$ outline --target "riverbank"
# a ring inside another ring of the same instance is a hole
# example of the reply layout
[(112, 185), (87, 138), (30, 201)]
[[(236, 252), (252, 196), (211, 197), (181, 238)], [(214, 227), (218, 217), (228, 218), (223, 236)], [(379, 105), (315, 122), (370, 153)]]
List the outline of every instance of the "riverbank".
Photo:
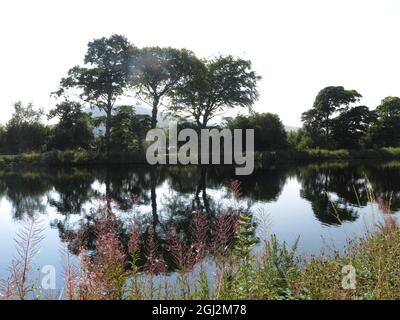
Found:
[(400, 160), (400, 148), (383, 148), (381, 149), (353, 150), (340, 149), (336, 150), (313, 149), (301, 150), (264, 151), (256, 152), (255, 155), (255, 160), (257, 165), (261, 166), (273, 164), (290, 164), (297, 163), (318, 162), (339, 161), (362, 160), (374, 160), (378, 161), (380, 160), (384, 161), (389, 160)]
[[(113, 152), (109, 154), (93, 152), (82, 150), (73, 150), (61, 151), (56, 150), (47, 152), (37, 152), (25, 153), (17, 155), (0, 155), (0, 169), (24, 167), (59, 167), (92, 166), (117, 165), (126, 164), (147, 164), (145, 152), (125, 153)], [(255, 162), (256, 166), (261, 167), (268, 165), (285, 164), (295, 164), (313, 162), (343, 161), (356, 160), (378, 160), (376, 161), (400, 160), (400, 148), (381, 148), (383, 149), (359, 150), (326, 150), (320, 149), (298, 150), (264, 151), (259, 151), (255, 152)]]
[(43, 152), (34, 152), (15, 155), (0, 155), (0, 168), (16, 168), (20, 167), (24, 168), (29, 167), (64, 167), (87, 166), (98, 166), (122, 164), (146, 164), (145, 153), (125, 153), (113, 152), (109, 154), (103, 153), (93, 152), (82, 150), (69, 150), (65, 151), (53, 150), (55, 151)]

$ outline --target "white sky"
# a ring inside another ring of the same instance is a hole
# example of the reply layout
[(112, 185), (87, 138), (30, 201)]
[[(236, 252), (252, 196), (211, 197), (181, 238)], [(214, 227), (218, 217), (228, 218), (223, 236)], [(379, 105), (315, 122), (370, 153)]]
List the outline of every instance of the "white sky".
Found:
[(237, 55), (252, 60), (254, 69), (264, 78), (259, 85), (260, 99), (256, 104), (257, 111), (278, 113), (286, 125), (300, 126), (300, 114), (311, 106), (318, 91), (327, 85), (342, 85), (350, 89), (356, 89), (365, 97), (361, 102), (373, 108), (387, 95), (400, 95), (400, 0), (257, 0), (236, 1), (232, 0), (167, 0), (153, 1), (115, 0), (111, 1), (95, 0), (0, 0), (0, 87), (1, 123), (7, 122), (11, 114), (12, 103), (18, 100), (25, 102), (33, 101), (35, 105), (47, 110), (56, 103), (50, 96), (50, 92), (57, 90), (60, 78), (66, 75), (69, 68), (82, 62), (87, 43), (94, 38), (118, 33), (126, 35), (136, 46), (164, 46), (185, 47), (192, 50), (202, 58), (220, 53)]

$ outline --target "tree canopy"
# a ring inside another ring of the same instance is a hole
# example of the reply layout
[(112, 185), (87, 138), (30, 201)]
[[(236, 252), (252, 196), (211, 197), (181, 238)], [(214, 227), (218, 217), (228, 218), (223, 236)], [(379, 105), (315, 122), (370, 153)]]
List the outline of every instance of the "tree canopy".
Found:
[(158, 108), (163, 98), (168, 97), (172, 92), (185, 83), (195, 68), (199, 68), (200, 62), (190, 50), (183, 49), (152, 47), (147, 47), (139, 50), (135, 50), (131, 57), (129, 71), (129, 77), (131, 86), (134, 90), (137, 97), (148, 104), (152, 107), (152, 121), (151, 119), (152, 128), (156, 128), (157, 122)]
[(240, 115), (234, 118), (228, 119), (226, 125), (229, 129), (254, 129), (255, 141), (255, 146), (256, 150), (275, 149), (283, 149), (288, 146), (287, 139), (287, 134), (283, 125), (278, 115), (270, 113), (254, 113), (249, 116)]
[(333, 134), (334, 120), (331, 118), (338, 113), (346, 111), (350, 108), (350, 104), (357, 102), (362, 97), (356, 90), (347, 90), (340, 86), (330, 86), (321, 90), (316, 97), (312, 108), (302, 114), (302, 120), (304, 124), (304, 128), (307, 133), (309, 138), (314, 146), (329, 148), (333, 147)]
[(400, 146), (400, 98), (398, 97), (389, 96), (382, 100), (380, 105), (376, 108), (376, 112), (377, 118), (371, 128), (370, 137), (371, 141), (375, 146), (384, 147), (392, 146), (396, 147)]
[(105, 140), (106, 150), (109, 150), (110, 144), (111, 125), (112, 111), (115, 105), (116, 100), (123, 94), (128, 84), (129, 63), (134, 47), (124, 36), (114, 34), (108, 38), (105, 37), (89, 42), (87, 52), (84, 59), (84, 66), (76, 66), (69, 70), (67, 77), (62, 79), (60, 85), (60, 89), (56, 92), (60, 96), (65, 94), (67, 89), (75, 88), (80, 90), (79, 96), (83, 101), (88, 103), (91, 107), (95, 107), (105, 112), (107, 119), (106, 123)]
[(216, 116), (225, 113), (227, 109), (237, 107), (244, 107), (251, 108), (253, 104), (258, 98), (257, 83), (260, 78), (251, 68), (251, 62), (231, 56), (220, 56), (211, 60), (203, 62), (203, 66), (197, 68), (190, 79), (173, 93), (173, 102), (170, 108), (170, 114), (183, 118), (191, 118), (199, 128), (205, 128), (210, 120)]
[(7, 151), (14, 154), (23, 152), (27, 152), (35, 150), (45, 150), (47, 146), (50, 132), (48, 127), (47, 127), (40, 121), (44, 114), (43, 110), (39, 109), (35, 109), (32, 102), (25, 106), (20, 102), (14, 103), (14, 112), (11, 118), (6, 125), (4, 133), (4, 139), (2, 139), (6, 145)]
[(77, 102), (65, 101), (64, 102), (57, 104), (55, 108), (50, 111), (48, 117), (49, 119), (58, 118), (58, 123), (54, 126), (50, 147), (63, 150), (64, 149), (89, 148), (94, 137), (91, 122), (91, 118), (89, 114), (83, 111), (83, 107), (81, 103)]

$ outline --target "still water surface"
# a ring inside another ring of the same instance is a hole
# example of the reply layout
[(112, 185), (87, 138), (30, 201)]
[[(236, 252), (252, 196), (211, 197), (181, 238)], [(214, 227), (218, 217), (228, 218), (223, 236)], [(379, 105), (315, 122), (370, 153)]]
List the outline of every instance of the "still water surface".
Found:
[[(267, 234), (276, 234), (279, 240), (293, 243), (300, 236), (298, 254), (316, 255), (324, 251), (327, 255), (335, 250), (341, 252), (349, 239), (365, 234), (366, 230), (379, 221), (381, 212), (387, 212), (387, 207), (391, 207), (391, 214), (397, 215), (400, 211), (400, 163), (386, 163), (330, 163), (299, 166), (287, 166), (258, 169), (250, 176), (235, 177), (233, 168), (225, 167), (161, 167), (154, 169), (145, 166), (127, 167), (5, 171), (0, 172), (0, 279), (7, 276), (7, 268), (15, 253), (13, 238), (27, 216), (39, 217), (45, 227), (45, 239), (35, 262), (37, 266), (54, 265), (60, 275), (63, 268), (62, 250), (67, 244), (72, 253), (75, 247), (68, 240), (70, 235), (82, 229), (90, 236), (91, 217), (95, 209), (105, 198), (112, 199), (112, 205), (122, 225), (131, 223), (133, 214), (138, 215), (141, 225), (155, 226), (160, 233), (173, 228), (189, 231), (191, 212), (198, 210), (211, 214), (235, 205), (251, 210), (258, 222), (257, 234), (262, 237)], [(233, 202), (229, 186), (233, 178), (241, 181), (241, 198), (238, 205)], [(132, 195), (137, 195), (138, 203), (132, 211)], [(369, 187), (374, 191), (375, 199), (371, 201), (368, 192)], [(87, 239), (88, 244), (95, 239)]]

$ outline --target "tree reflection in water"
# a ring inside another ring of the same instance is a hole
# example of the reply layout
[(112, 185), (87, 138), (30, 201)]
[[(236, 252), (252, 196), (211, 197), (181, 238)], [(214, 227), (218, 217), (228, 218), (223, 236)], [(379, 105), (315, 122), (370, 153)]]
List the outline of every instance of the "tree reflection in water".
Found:
[[(222, 166), (218, 167), (196, 166), (165, 166), (157, 167), (137, 166), (130, 168), (113, 167), (92, 169), (25, 170), (0, 172), (0, 196), (5, 198), (11, 203), (13, 218), (17, 220), (23, 218), (24, 214), (35, 215), (45, 214), (51, 208), (62, 216), (52, 222), (52, 226), (58, 228), (60, 239), (67, 243), (71, 252), (77, 253), (82, 244), (92, 250), (96, 249), (96, 230), (95, 225), (96, 209), (100, 202), (106, 205), (114, 215), (119, 235), (127, 250), (134, 220), (142, 242), (140, 264), (145, 265), (146, 250), (145, 245), (152, 236), (170, 271), (177, 265), (167, 251), (171, 237), (176, 236), (188, 245), (193, 242), (197, 235), (193, 234), (199, 218), (198, 214), (203, 214), (205, 218), (207, 246), (211, 247), (217, 230), (224, 219), (222, 213), (231, 214), (229, 184), (234, 177), (234, 168)], [(367, 176), (380, 208), (384, 211), (396, 212), (400, 210), (400, 164), (394, 162), (382, 165), (361, 163), (324, 163), (301, 166), (287, 166), (258, 169), (250, 176), (240, 177), (242, 197), (249, 207), (256, 202), (268, 203), (277, 201), (288, 179), (296, 179), (300, 185), (300, 196), (310, 203), (316, 219), (326, 225), (339, 225), (347, 221), (354, 221), (358, 219), (357, 208), (366, 206), (369, 202), (367, 183)]]

